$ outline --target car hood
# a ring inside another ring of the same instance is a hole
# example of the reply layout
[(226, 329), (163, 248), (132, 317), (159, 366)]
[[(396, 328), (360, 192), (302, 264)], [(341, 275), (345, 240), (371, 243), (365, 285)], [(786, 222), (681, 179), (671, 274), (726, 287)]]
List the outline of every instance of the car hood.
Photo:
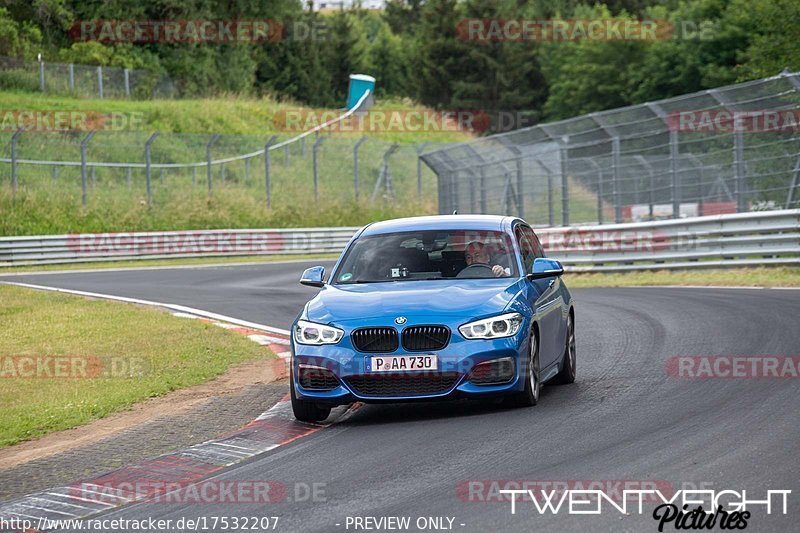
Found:
[(386, 319), (404, 315), (407, 319), (429, 317), (454, 317), (465, 318), (480, 317), (502, 312), (520, 290), (518, 279), (501, 278), (497, 279), (467, 279), (389, 282), (353, 285), (326, 285), (308, 305), (306, 311), (307, 320), (323, 323), (334, 323), (345, 324), (351, 321), (357, 321), (361, 324), (386, 323)]

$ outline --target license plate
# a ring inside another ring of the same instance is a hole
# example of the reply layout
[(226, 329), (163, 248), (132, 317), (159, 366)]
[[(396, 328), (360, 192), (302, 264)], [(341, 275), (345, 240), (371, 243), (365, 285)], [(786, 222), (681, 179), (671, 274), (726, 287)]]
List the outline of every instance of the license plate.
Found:
[(438, 359), (436, 355), (430, 355), (426, 354), (415, 356), (374, 356), (369, 358), (367, 362), (367, 371), (372, 372), (394, 372), (424, 370), (438, 370)]

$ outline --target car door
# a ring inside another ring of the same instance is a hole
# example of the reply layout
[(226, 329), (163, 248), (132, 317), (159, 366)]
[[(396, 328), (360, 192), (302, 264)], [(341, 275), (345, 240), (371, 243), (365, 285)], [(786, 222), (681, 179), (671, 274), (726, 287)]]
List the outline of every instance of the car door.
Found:
[[(561, 328), (563, 305), (560, 295), (560, 278), (555, 276), (546, 278), (529, 281), (533, 290), (529, 291), (530, 297), (529, 305), (535, 310), (539, 318), (540, 330), (540, 367), (543, 369), (556, 362), (561, 355), (563, 344), (560, 340), (562, 336)], [(538, 240), (530, 227), (524, 224), (518, 224), (515, 233), (527, 274), (531, 271), (532, 264), (537, 257), (544, 257), (543, 251)]]

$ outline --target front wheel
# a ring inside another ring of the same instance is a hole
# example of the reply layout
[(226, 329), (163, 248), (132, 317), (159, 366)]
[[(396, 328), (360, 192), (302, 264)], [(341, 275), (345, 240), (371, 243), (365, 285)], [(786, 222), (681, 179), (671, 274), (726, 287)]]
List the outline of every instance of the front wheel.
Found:
[(536, 333), (532, 332), (530, 337), (528, 357), (525, 363), (525, 385), (524, 390), (509, 397), (510, 402), (513, 406), (520, 407), (526, 407), (535, 406), (538, 402), (541, 385), (540, 379), (539, 356), (538, 339)]
[(552, 379), (555, 384), (569, 384), (574, 383), (576, 376), (576, 354), (575, 331), (574, 319), (571, 312), (568, 316), (567, 330), (564, 353), (562, 359), (561, 371)]
[(303, 400), (297, 398), (293, 379), (291, 379), (290, 390), (291, 388), (291, 402), (293, 413), (296, 419), (303, 422), (319, 422), (325, 420), (330, 414), (331, 408), (320, 405), (316, 403)]

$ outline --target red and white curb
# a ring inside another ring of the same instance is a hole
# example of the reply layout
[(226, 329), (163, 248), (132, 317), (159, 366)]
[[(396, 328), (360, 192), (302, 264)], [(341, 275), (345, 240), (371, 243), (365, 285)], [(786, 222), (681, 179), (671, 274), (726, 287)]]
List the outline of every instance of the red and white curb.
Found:
[[(155, 498), (164, 498), (168, 491), (140, 493), (135, 488), (145, 486), (181, 487), (171, 491), (186, 490), (187, 486), (200, 481), (226, 468), (314, 433), (348, 418), (361, 404), (356, 404), (335, 408), (326, 423), (315, 424), (296, 421), (291, 411), (289, 396), (287, 395), (274, 406), (254, 420), (237, 430), (217, 438), (181, 450), (138, 462), (94, 478), (81, 480), (75, 483), (38, 492), (0, 504), (0, 521), (11, 523), (28, 520), (35, 524), (43, 524), (53, 520), (82, 519), (118, 507)], [(92, 494), (92, 487), (97, 487), (102, 491)], [(110, 486), (114, 490), (102, 490)]]
[[(221, 470), (314, 433), (346, 419), (362, 405), (358, 403), (335, 408), (325, 423), (312, 424), (294, 420), (288, 393), (278, 403), (249, 423), (235, 431), (185, 449), (138, 462), (91, 479), (81, 480), (71, 485), (41, 491), (0, 504), (0, 523), (18, 523), (25, 519), (35, 524), (43, 524), (50, 520), (81, 519), (124, 505), (148, 500), (165, 494), (140, 494), (134, 488), (149, 483), (157, 483), (161, 486), (186, 486), (204, 479)], [(278, 377), (286, 377), (291, 356), (288, 331), (184, 306), (82, 291), (19, 283), (8, 283), (25, 287), (153, 306), (172, 310), (175, 316), (202, 320), (246, 336), (259, 344), (267, 347), (279, 357), (274, 371)], [(111, 496), (105, 492), (94, 497), (90, 494), (92, 486), (116, 488)], [(129, 491), (119, 490), (120, 487), (132, 487)]]

